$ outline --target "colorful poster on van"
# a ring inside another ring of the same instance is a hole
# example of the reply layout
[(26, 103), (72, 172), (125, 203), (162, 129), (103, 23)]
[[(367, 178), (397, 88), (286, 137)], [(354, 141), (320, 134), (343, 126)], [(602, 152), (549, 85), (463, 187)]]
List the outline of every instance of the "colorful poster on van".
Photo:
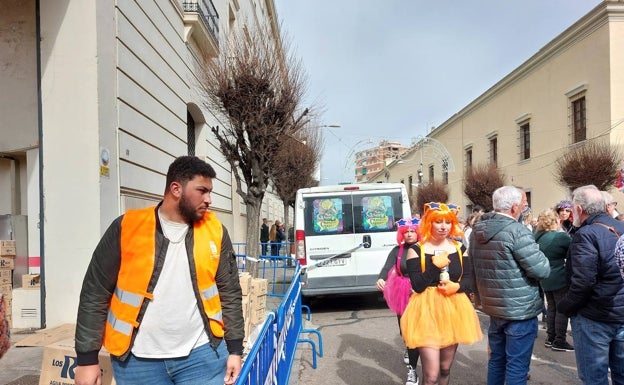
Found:
[(390, 196), (374, 196), (372, 197), (366, 197), (362, 198), (362, 205), (363, 209), (362, 214), (362, 223), (365, 231), (382, 230), (392, 230), (394, 227), (394, 221), (392, 205), (392, 201)]
[(341, 232), (343, 229), (342, 204), (343, 203), (341, 198), (327, 198), (325, 199), (317, 199), (313, 201), (313, 224), (315, 233), (321, 234)]

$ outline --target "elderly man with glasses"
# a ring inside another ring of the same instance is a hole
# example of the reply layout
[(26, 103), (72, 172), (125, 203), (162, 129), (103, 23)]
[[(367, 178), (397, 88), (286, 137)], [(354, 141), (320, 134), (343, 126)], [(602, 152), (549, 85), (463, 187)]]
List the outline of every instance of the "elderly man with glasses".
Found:
[(613, 385), (624, 385), (624, 283), (617, 265), (615, 250), (619, 235), (624, 234), (624, 223), (618, 221), (606, 212), (606, 202), (602, 193), (593, 184), (574, 189), (572, 201), (573, 207), (574, 225), (579, 227), (572, 240), (567, 255), (566, 270), (569, 282), (569, 290), (557, 304), (558, 310), (570, 317), (574, 342), (578, 376), (584, 385), (595, 384), (608, 384), (609, 371)]

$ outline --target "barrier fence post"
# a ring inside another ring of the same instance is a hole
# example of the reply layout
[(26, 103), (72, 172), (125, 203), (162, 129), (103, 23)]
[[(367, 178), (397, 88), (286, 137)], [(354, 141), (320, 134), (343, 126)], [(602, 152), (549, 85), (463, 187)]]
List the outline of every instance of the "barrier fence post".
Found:
[[(289, 381), (292, 367), (298, 343), (309, 343), (312, 347), (313, 365), (316, 369), (316, 356), (322, 357), (322, 336), (318, 330), (303, 328), (301, 297), (301, 267), (296, 263), (290, 284), (279, 305), (276, 313), (270, 312), (257, 339), (245, 360), (241, 374), (237, 380), (235, 385), (254, 385), (258, 384), (269, 385), (275, 384), (280, 385), (287, 385)], [(319, 350), (317, 354), (316, 343), (308, 338), (299, 338), (301, 333), (314, 333), (318, 336)]]

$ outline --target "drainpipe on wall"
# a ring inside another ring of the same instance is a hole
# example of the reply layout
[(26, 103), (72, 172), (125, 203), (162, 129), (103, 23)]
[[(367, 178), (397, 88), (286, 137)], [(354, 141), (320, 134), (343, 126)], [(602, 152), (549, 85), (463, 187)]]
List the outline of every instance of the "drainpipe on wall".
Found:
[(36, 22), (36, 42), (37, 102), (38, 117), (37, 121), (38, 127), (38, 147), (39, 191), (39, 216), (40, 266), (41, 287), (40, 298), (40, 320), (41, 328), (46, 328), (46, 313), (45, 300), (46, 296), (45, 273), (45, 262), (44, 231), (45, 217), (44, 213), (43, 166), (43, 123), (42, 116), (41, 63), (41, 25), (40, 0), (35, 0)]

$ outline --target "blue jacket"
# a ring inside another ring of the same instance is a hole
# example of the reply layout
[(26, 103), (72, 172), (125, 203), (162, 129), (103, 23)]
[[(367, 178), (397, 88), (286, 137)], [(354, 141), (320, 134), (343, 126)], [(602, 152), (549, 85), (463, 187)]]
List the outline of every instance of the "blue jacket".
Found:
[(569, 283), (569, 289), (567, 293), (557, 304), (557, 309), (569, 316), (579, 314), (586, 318), (605, 323), (624, 323), (624, 283), (615, 260), (614, 252), (616, 243), (619, 237), (607, 228), (597, 223), (612, 227), (620, 235), (624, 233), (624, 223), (611, 218), (607, 213), (599, 213), (591, 216), (584, 221), (579, 229), (574, 235), (567, 255), (566, 272)]

